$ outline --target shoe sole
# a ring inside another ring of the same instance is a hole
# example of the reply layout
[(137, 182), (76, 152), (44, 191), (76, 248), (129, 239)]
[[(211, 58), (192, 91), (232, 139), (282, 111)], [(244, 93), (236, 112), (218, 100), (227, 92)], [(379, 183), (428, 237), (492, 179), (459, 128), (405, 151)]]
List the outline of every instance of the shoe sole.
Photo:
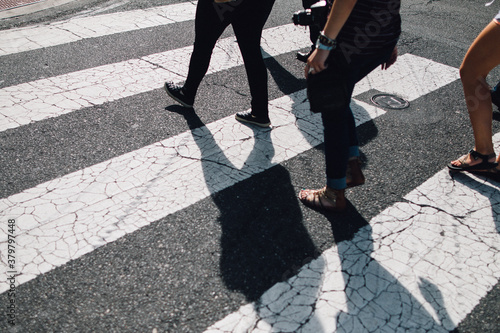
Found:
[(471, 166), (465, 167), (459, 167), (455, 166), (450, 163), (448, 165), (449, 170), (453, 172), (463, 172), (468, 171), (466, 172), (485, 170), (494, 168), (498, 166), (498, 163), (494, 162), (490, 162), (486, 163), (485, 162), (481, 162), (481, 163)]
[(266, 123), (261, 123), (252, 121), (242, 118), (240, 118), (237, 114), (235, 117), (238, 121), (247, 123), (257, 125), (257, 126), (265, 128), (270, 126), (271, 124), (270, 122)]
[(184, 102), (177, 97), (172, 94), (167, 88), (166, 83), (164, 87), (164, 88), (168, 95), (178, 103), (182, 105), (184, 107), (189, 108), (193, 108), (193, 105), (190, 105)]

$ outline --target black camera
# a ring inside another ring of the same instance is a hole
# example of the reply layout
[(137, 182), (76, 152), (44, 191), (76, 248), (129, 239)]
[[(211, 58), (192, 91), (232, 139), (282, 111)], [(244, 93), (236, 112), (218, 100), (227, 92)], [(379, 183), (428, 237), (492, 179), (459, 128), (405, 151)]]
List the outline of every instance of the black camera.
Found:
[(321, 30), (326, 24), (327, 19), (329, 12), (330, 7), (327, 1), (323, 0), (311, 5), (310, 9), (299, 11), (293, 14), (292, 20), (295, 25), (306, 26), (318, 25)]

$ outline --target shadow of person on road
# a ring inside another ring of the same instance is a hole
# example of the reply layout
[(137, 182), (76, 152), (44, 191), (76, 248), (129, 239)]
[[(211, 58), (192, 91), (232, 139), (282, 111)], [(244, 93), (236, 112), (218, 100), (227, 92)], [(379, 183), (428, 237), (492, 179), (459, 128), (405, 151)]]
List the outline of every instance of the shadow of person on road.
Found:
[[(465, 195), (472, 196), (476, 199), (468, 201), (474, 207), (468, 207), (470, 212), (466, 216), (470, 219), (466, 221), (467, 227), (473, 232), (477, 242), (481, 242), (481, 246), (490, 246), (493, 250), (484, 250), (485, 253), (478, 257), (484, 260), (475, 260), (474, 266), (479, 275), (483, 268), (489, 270), (491, 263), (487, 258), (486, 253), (493, 253), (497, 249), (498, 239), (500, 232), (500, 195), (498, 195), (500, 186), (498, 179), (491, 179), (483, 175), (473, 175), (465, 172), (463, 173), (450, 173), (453, 180), (469, 188), (471, 193), (461, 195), (462, 199)], [(500, 318), (495, 310), (496, 306), (490, 306), (496, 303), (495, 300), (498, 296), (498, 283), (493, 283), (496, 285), (486, 285), (487, 295), (483, 297), (481, 301), (452, 333), (467, 332), (471, 330), (485, 332), (497, 332), (500, 325)], [(481, 284), (491, 283), (485, 281)], [(479, 316), (482, 320), (476, 320)], [(488, 200), (489, 204), (484, 202)]]
[[(263, 331), (304, 332), (340, 332), (417, 331), (448, 332), (453, 325), (440, 291), (437, 286), (427, 279), (420, 277), (413, 290), (409, 290), (402, 281), (409, 278), (403, 274), (400, 280), (376, 260), (371, 225), (354, 209), (350, 209), (344, 214), (325, 214), (326, 218), (330, 221), (337, 246), (325, 251), (322, 255), (303, 267), (292, 277), (286, 281), (277, 284), (263, 294), (252, 310), (247, 307), (235, 315), (222, 322), (214, 330), (230, 330), (236, 321), (240, 330), (250, 331), (257, 326)], [(385, 248), (383, 253), (387, 254), (391, 249)]]
[[(240, 292), (251, 302), (256, 301), (267, 289), (289, 277), (295, 267), (301, 267), (306, 260), (316, 258), (319, 254), (303, 223), (298, 201), (287, 170), (281, 165), (273, 163), (274, 149), (271, 139), (271, 129), (254, 128), (243, 125), (232, 118), (220, 126), (234, 126), (236, 132), (234, 138), (221, 138), (217, 129), (206, 127), (193, 110), (168, 106), (167, 110), (176, 112), (184, 116), (201, 153), (201, 162), (206, 184), (212, 194), (212, 199), (221, 213), (218, 218), (221, 228), (221, 247), (220, 270), (223, 281), (229, 290)], [(234, 141), (227, 145), (225, 139)]]
[[(345, 285), (344, 294), (340, 302), (345, 302), (345, 308), (340, 307), (336, 317), (337, 332), (355, 332), (384, 330), (393, 331), (400, 329), (407, 331), (418, 331), (449, 332), (443, 326), (443, 321), (449, 327), (452, 322), (445, 308), (438, 288), (429, 281), (421, 279), (419, 287), (424, 297), (435, 310), (441, 322), (437, 322), (416, 297), (392, 274), (373, 257), (374, 245), (372, 235), (372, 228), (364, 218), (351, 209), (348, 216), (332, 215), (327, 216), (331, 223), (333, 232), (337, 245), (343, 279)], [(329, 286), (323, 286), (327, 291)]]

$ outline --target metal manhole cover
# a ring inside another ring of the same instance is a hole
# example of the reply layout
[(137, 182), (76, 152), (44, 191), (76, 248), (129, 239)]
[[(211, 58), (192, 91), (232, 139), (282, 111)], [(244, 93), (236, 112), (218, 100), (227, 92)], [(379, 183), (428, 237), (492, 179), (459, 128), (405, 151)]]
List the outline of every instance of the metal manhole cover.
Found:
[(389, 94), (377, 94), (372, 97), (371, 100), (375, 105), (386, 108), (393, 109), (403, 109), (409, 107), (410, 103), (404, 99), (398, 96)]
[(0, 0), (0, 11), (11, 9), (19, 7), (36, 3), (44, 1), (45, 0)]

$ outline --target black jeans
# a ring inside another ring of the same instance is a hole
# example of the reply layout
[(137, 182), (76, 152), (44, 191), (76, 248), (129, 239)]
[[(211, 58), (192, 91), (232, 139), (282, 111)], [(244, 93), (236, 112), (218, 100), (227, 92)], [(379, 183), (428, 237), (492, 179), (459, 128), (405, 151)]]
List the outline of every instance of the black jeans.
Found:
[[(324, 143), (327, 185), (332, 188), (337, 189), (342, 189), (346, 187), (346, 174), (348, 159), (353, 156), (359, 156), (359, 147), (354, 116), (350, 106), (343, 109), (333, 110), (327, 110), (322, 112), (322, 117), (324, 128)], [(335, 80), (342, 82), (346, 89), (349, 99), (351, 98), (356, 83), (366, 76), (377, 67), (384, 63), (389, 59), (394, 48), (394, 45), (380, 49), (377, 54), (369, 55), (361, 55), (351, 56), (348, 62), (341, 50), (337, 49), (330, 54), (327, 62), (337, 62), (338, 71), (331, 72)]]
[(222, 4), (217, 4), (212, 0), (198, 0), (195, 22), (195, 35), (194, 49), (191, 57), (187, 79), (184, 86), (186, 94), (194, 97), (199, 86), (209, 67), (212, 52), (218, 39), (230, 23), (232, 25), (244, 62), (250, 88), (252, 112), (255, 116), (268, 116), (268, 82), (267, 69), (264, 62), (260, 46), (262, 31), (274, 4), (275, 0), (239, 0)]

